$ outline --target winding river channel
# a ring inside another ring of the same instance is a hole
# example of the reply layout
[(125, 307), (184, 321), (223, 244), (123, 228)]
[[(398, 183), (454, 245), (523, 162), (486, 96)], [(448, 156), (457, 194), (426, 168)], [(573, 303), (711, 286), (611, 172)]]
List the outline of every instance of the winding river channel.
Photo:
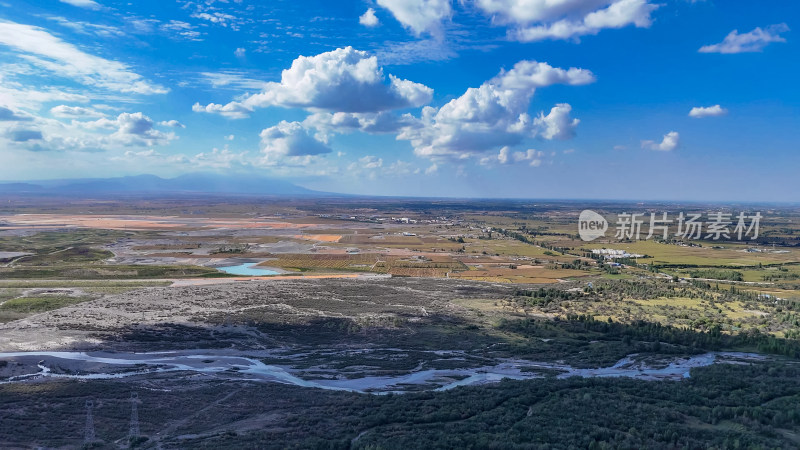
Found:
[[(587, 377), (625, 377), (649, 380), (678, 380), (690, 377), (690, 369), (718, 363), (743, 363), (766, 358), (758, 354), (731, 352), (713, 352), (661, 361), (657, 366), (649, 366), (631, 354), (610, 367), (596, 368), (575, 368), (568, 365), (515, 359), (497, 359), (495, 364), (469, 368), (439, 369), (416, 369), (389, 376), (363, 374), (359, 376), (346, 375), (334, 369), (323, 369), (324, 376), (309, 377), (306, 370), (294, 368), (289, 357), (286, 364), (273, 365), (262, 362), (259, 357), (275, 358), (274, 353), (261, 351), (205, 350), (182, 350), (150, 353), (72, 352), (49, 351), (41, 352), (0, 352), (0, 360), (21, 362), (39, 370), (6, 378), (0, 384), (23, 382), (39, 378), (94, 379), (114, 379), (163, 373), (199, 373), (222, 378), (283, 383), (303, 387), (364, 393), (406, 392), (424, 390), (445, 390), (457, 387), (498, 381), (505, 378), (518, 380), (540, 378), (547, 373), (563, 378), (574, 376)], [(458, 352), (452, 352), (450, 356), (458, 357)], [(447, 354), (443, 351), (436, 354)]]

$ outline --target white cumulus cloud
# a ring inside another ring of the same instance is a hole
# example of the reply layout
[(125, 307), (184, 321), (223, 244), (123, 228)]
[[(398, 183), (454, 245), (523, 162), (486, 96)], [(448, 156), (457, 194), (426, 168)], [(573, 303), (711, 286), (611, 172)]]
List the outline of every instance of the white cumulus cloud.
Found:
[(398, 78), (390, 74), (387, 79), (375, 56), (369, 56), (366, 52), (347, 47), (309, 57), (301, 56), (294, 60), (290, 68), (283, 71), (280, 82), (270, 82), (265, 84), (261, 92), (224, 105), (212, 104), (204, 106), (195, 103), (192, 110), (218, 113), (234, 118), (245, 117), (255, 109), (271, 106), (279, 106), (289, 108), (302, 108), (314, 111), (375, 112), (401, 108), (421, 106), (431, 101), (433, 90), (421, 84)]
[(399, 22), (417, 36), (426, 33), (439, 37), (442, 33), (442, 21), (452, 16), (451, 0), (377, 0), (378, 5), (390, 11), (395, 18)]
[(173, 121), (156, 122), (141, 112), (123, 113), (113, 118), (103, 117), (93, 120), (84, 120), (97, 112), (92, 109), (59, 105), (51, 110), (51, 115), (72, 120), (64, 121), (42, 116), (31, 116), (27, 122), (0, 122), (0, 128), (6, 127), (5, 137), (8, 141), (0, 144), (11, 148), (37, 152), (96, 152), (117, 151), (126, 147), (137, 146), (153, 147), (167, 144), (178, 137), (172, 132), (165, 132), (157, 128), (161, 126), (169, 126)]
[(508, 146), (502, 147), (497, 155), (492, 155), (481, 158), (479, 162), (482, 165), (491, 165), (494, 163), (498, 163), (503, 165), (520, 163), (521, 162), (527, 162), (530, 166), (537, 167), (541, 165), (544, 152), (533, 149), (528, 149), (525, 151), (520, 151), (512, 152)]
[(119, 144), (126, 145), (143, 145), (150, 146), (163, 143), (176, 138), (173, 133), (165, 133), (155, 128), (156, 123), (149, 117), (140, 112), (135, 113), (121, 113), (114, 119), (101, 118), (95, 121), (77, 123), (79, 125), (88, 129), (101, 129), (114, 130), (110, 136), (112, 140)]
[(645, 140), (641, 141), (641, 145), (643, 149), (646, 149), (660, 151), (671, 151), (677, 148), (680, 142), (680, 138), (679, 133), (675, 131), (671, 131), (665, 135), (660, 143), (650, 140)]
[(306, 128), (299, 122), (293, 122), (281, 121), (278, 125), (263, 129), (260, 134), (262, 151), (264, 155), (262, 162), (265, 165), (274, 165), (280, 163), (295, 165), (304, 165), (309, 163), (315, 156), (332, 152), (330, 148), (321, 141), (312, 136)]
[(534, 124), (538, 125), (542, 127), (541, 136), (546, 139), (550, 140), (554, 139), (565, 140), (574, 137), (576, 128), (580, 121), (579, 119), (571, 119), (570, 114), (572, 108), (570, 104), (562, 103), (553, 107), (548, 115), (541, 114), (534, 120)]
[(661, 6), (645, 0), (477, 0), (477, 6), (485, 12), (492, 15), (496, 23), (511, 25), (515, 27), (508, 33), (512, 38), (524, 42), (538, 41), (548, 39), (573, 39), (586, 35), (594, 35), (605, 29), (615, 29), (633, 25), (640, 28), (649, 28), (652, 23), (651, 13)]
[(729, 110), (723, 108), (718, 104), (713, 106), (705, 107), (694, 107), (689, 111), (689, 116), (695, 118), (700, 118), (720, 116), (727, 114)]
[(536, 88), (557, 84), (580, 85), (591, 83), (596, 79), (590, 71), (576, 68), (565, 69), (552, 67), (546, 63), (524, 60), (517, 63), (511, 70), (502, 72), (477, 88), (470, 88), (462, 95), (437, 109), (430, 107), (424, 108), (417, 126), (404, 128), (397, 138), (411, 141), (417, 156), (436, 158), (465, 159), (497, 148), (518, 144), (523, 138), (538, 136), (545, 139), (564, 139), (571, 136), (578, 122), (569, 118), (571, 107), (567, 104), (559, 104), (547, 115), (542, 114), (534, 119), (527, 112)]
[(50, 113), (55, 117), (66, 118), (81, 118), (100, 117), (104, 117), (106, 114), (91, 108), (77, 106), (59, 105), (50, 109)]
[(362, 167), (366, 169), (374, 169), (379, 168), (383, 166), (383, 159), (372, 155), (368, 155), (363, 157), (358, 160)]
[(376, 113), (345, 113), (341, 112), (331, 113), (317, 113), (309, 115), (303, 122), (304, 126), (316, 129), (318, 133), (317, 137), (326, 141), (331, 134), (338, 133), (346, 133), (357, 131), (373, 134), (380, 134), (395, 133), (406, 128), (418, 126), (420, 122), (410, 114), (399, 115), (386, 111)]
[(164, 126), (175, 128), (186, 128), (185, 125), (178, 121), (173, 119), (174, 120), (170, 120), (164, 121), (159, 122), (159, 125)]
[(374, 8), (368, 8), (366, 12), (363, 15), (359, 16), (359, 23), (364, 26), (369, 27), (375, 27), (380, 24), (379, 19), (376, 17)]
[(241, 104), (237, 102), (232, 102), (224, 105), (213, 103), (204, 106), (199, 103), (195, 103), (192, 107), (193, 112), (203, 112), (220, 114), (226, 117), (237, 119), (248, 117), (253, 110), (245, 107)]
[(715, 53), (732, 54), (748, 52), (758, 52), (762, 51), (764, 47), (773, 42), (786, 42), (785, 38), (781, 37), (780, 33), (789, 31), (789, 27), (784, 23), (772, 25), (764, 29), (758, 27), (748, 33), (739, 34), (738, 30), (734, 30), (727, 35), (721, 43), (703, 46), (698, 51), (702, 53)]

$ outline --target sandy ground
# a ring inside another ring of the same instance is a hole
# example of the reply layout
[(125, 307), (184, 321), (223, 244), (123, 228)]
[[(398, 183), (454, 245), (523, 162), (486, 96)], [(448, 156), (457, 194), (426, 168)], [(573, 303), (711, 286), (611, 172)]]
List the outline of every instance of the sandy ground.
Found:
[(448, 313), (467, 310), (452, 301), (458, 298), (496, 298), (511, 294), (513, 288), (499, 284), (430, 279), (364, 277), (347, 274), (334, 277), (271, 277), (267, 280), (260, 279), (191, 280), (208, 281), (215, 284), (144, 288), (30, 316), (26, 318), (0, 325), (0, 351), (95, 350), (129, 350), (134, 344), (145, 349), (153, 345), (200, 345), (185, 335), (157, 334), (159, 339), (146, 338), (137, 344), (136, 336), (142, 334), (150, 336), (163, 325), (188, 327), (211, 336), (209, 342), (219, 342), (214, 334), (235, 331), (245, 337), (236, 341), (238, 345), (249, 345), (245, 341), (264, 342), (257, 330), (247, 326), (224, 326), (226, 318), (235, 316), (246, 317), (245, 321), (266, 320), (272, 323), (291, 323), (322, 318), (365, 320), (391, 320), (394, 316), (412, 320), (436, 313)]
[(305, 234), (301, 235), (294, 235), (293, 237), (297, 239), (309, 240), (321, 242), (338, 242), (343, 236), (339, 235), (313, 234)]

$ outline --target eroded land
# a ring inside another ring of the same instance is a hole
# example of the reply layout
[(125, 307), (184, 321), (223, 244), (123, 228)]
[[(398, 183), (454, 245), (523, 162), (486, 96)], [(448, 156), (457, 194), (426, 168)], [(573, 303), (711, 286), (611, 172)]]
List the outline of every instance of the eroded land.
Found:
[[(800, 211), (787, 207), (765, 207), (760, 238), (746, 242), (663, 240), (582, 242), (577, 235), (577, 214), (588, 205), (574, 203), (369, 201), (362, 200), (130, 199), (124, 202), (14, 198), (3, 207), (0, 226), (0, 447), (195, 448), (796, 448), (800, 443), (800, 227)], [(632, 205), (642, 210), (709, 209), (706, 205)], [(608, 216), (631, 205), (590, 205)], [(615, 259), (591, 250), (620, 250)], [(138, 431), (130, 426), (135, 404)]]

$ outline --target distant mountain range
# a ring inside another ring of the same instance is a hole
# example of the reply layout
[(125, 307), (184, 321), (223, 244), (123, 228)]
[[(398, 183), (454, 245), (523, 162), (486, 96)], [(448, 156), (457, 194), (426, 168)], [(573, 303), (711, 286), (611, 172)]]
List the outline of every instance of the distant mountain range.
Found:
[(251, 175), (226, 175), (195, 173), (166, 179), (153, 175), (146, 175), (106, 178), (64, 179), (0, 183), (0, 194), (80, 195), (91, 195), (95, 196), (129, 194), (173, 195), (190, 194), (219, 194), (288, 196), (335, 195), (301, 187), (287, 181)]

